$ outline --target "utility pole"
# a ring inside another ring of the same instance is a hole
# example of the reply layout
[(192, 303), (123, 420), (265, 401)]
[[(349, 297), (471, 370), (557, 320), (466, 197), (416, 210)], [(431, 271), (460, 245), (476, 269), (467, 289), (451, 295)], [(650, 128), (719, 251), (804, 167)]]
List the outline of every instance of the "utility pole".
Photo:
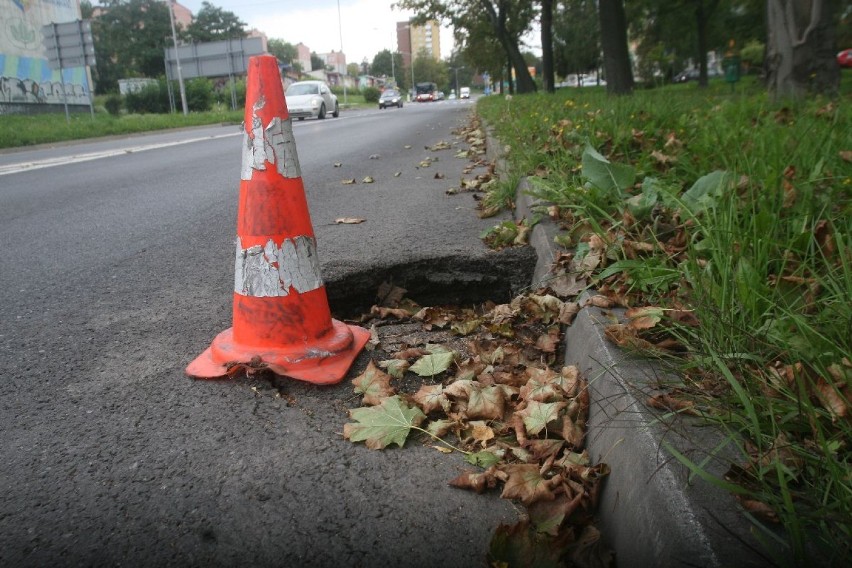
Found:
[(178, 51), (177, 37), (175, 23), (173, 8), (174, 0), (167, 0), (169, 7), (169, 11), (172, 35), (175, 52), (176, 66), (182, 105), (182, 109), (184, 116), (188, 115), (188, 108), (184, 82), (183, 82), (180, 58)]

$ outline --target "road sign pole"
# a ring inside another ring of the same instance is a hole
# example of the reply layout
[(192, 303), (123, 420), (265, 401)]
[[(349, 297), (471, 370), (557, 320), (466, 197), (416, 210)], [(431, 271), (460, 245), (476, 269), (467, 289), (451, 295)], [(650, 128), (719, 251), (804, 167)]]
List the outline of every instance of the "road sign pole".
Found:
[(59, 41), (58, 40), (59, 35), (56, 23), (53, 23), (54, 38), (57, 38), (54, 44), (56, 57), (59, 64), (59, 68), (60, 80), (62, 88), (64, 109), (66, 117), (66, 122), (70, 125), (70, 115), (68, 106), (66, 88), (64, 78), (62, 63), (62, 59), (60, 53)]

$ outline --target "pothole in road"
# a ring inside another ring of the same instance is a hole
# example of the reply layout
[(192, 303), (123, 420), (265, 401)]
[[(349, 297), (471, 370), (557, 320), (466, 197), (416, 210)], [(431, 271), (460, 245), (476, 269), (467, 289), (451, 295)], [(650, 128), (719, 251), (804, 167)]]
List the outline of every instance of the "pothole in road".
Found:
[(418, 260), (403, 264), (390, 266), (378, 266), (349, 272), (345, 276), (325, 282), (330, 306), (336, 317), (353, 318), (370, 310), (377, 300), (377, 291), (384, 282), (406, 289), (408, 296), (424, 306), (435, 305), (474, 305), (489, 301), (503, 304), (519, 293), (529, 288), (537, 257), (533, 247), (516, 247), (474, 256), (461, 254)]

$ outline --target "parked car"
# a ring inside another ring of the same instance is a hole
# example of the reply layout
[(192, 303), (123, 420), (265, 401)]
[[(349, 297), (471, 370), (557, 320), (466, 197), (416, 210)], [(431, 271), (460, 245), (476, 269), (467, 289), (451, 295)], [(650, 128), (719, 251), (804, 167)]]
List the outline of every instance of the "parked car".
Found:
[(461, 87), (460, 89), (460, 93), (459, 97), (462, 99), (469, 99), (470, 97), (470, 88), (468, 87)]
[(838, 64), (842, 67), (847, 67), (852, 68), (852, 49), (847, 49), (842, 51), (837, 54), (837, 58)]
[(698, 80), (700, 73), (699, 69), (689, 69), (683, 71), (674, 77), (673, 82), (676, 83), (683, 83), (695, 80)]
[(435, 101), (444, 100), (445, 96), (444, 92), (440, 91), (437, 91), (434, 95), (434, 99)]
[(605, 86), (607, 81), (600, 79), (599, 81), (596, 77), (588, 76), (582, 79), (580, 83), (580, 87), (596, 86), (600, 85), (601, 86)]
[[(679, 83), (683, 83), (691, 81), (697, 81), (700, 76), (700, 69), (688, 69), (675, 76), (672, 82)], [(707, 74), (708, 78), (712, 78), (721, 76), (721, 72), (713, 67), (708, 67)]]
[(454, 100), (457, 98), (455, 93), (453, 92), (452, 92), (448, 95), (447, 99), (450, 100)]
[(337, 96), (332, 93), (328, 85), (323, 81), (312, 80), (296, 82), (292, 84), (287, 88), (285, 97), (289, 115), (300, 120), (309, 117), (315, 117), (319, 119), (324, 119), (330, 111), (333, 117), (339, 117), (339, 106)]
[(394, 89), (386, 89), (382, 93), (379, 99), (378, 104), (379, 109), (383, 109), (387, 107), (394, 106), (401, 108), (403, 107), (403, 100), (401, 94)]

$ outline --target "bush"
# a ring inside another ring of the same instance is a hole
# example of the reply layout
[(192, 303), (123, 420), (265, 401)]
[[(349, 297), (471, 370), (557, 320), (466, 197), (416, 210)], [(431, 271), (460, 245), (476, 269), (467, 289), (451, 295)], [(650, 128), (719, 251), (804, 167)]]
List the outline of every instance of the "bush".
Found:
[(165, 80), (161, 79), (157, 84), (148, 85), (136, 93), (128, 93), (125, 98), (125, 105), (128, 112), (134, 114), (157, 113), (167, 113), (170, 109), (167, 86)]
[(362, 91), (365, 101), (369, 103), (377, 103), (380, 96), (380, 92), (377, 88), (373, 87), (365, 87)]
[(104, 106), (109, 114), (113, 116), (117, 116), (120, 114), (123, 104), (123, 100), (120, 94), (111, 94), (106, 97), (104, 102)]
[(188, 110), (196, 112), (204, 112), (211, 109), (214, 99), (214, 93), (212, 84), (207, 78), (196, 78), (186, 82), (185, 88)]
[(765, 47), (764, 44), (756, 40), (752, 40), (743, 46), (740, 52), (741, 61), (745, 71), (747, 74), (750, 68), (756, 69), (760, 69), (763, 63)]
[(219, 83), (214, 89), (214, 96), (216, 104), (220, 105), (231, 110), (232, 104), (232, 84), (236, 101), (236, 106), (235, 110), (245, 107), (246, 89), (246, 79), (242, 78), (235, 81), (232, 79)]

